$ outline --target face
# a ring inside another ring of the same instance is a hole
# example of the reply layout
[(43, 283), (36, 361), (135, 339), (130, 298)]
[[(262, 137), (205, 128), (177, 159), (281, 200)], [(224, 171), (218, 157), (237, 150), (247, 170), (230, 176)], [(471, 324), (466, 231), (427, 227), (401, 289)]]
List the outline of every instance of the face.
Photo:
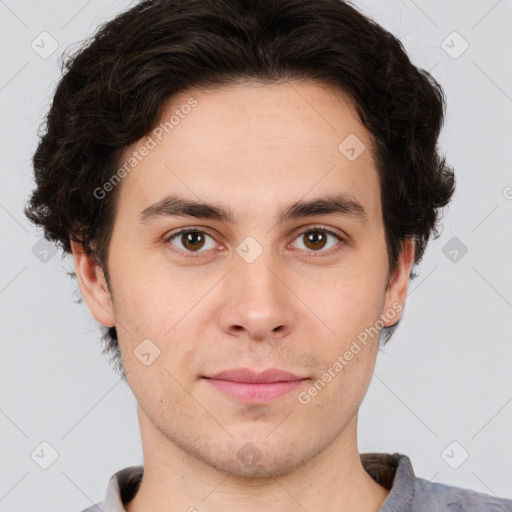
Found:
[[(378, 180), (369, 133), (358, 120), (353, 103), (343, 94), (313, 82), (266, 85), (250, 82), (234, 86), (183, 93), (173, 99), (161, 121), (166, 122), (178, 110), (172, 128), (151, 134), (126, 151), (126, 160), (136, 151), (140, 159), (121, 180), (108, 261), (112, 295), (107, 290), (100, 269), (74, 245), (75, 262), (84, 297), (95, 318), (105, 326), (116, 325), (125, 373), (139, 405), (142, 435), (176, 447), (213, 467), (241, 475), (256, 476), (289, 472), (354, 432), (354, 419), (370, 382), (378, 347), (376, 329), (398, 322), (412, 262), (412, 244), (407, 244), (390, 285), (386, 288), (388, 264)], [(243, 368), (258, 373), (271, 368), (290, 372), (298, 378), (289, 383), (241, 384), (210, 378), (221, 371)], [(191, 206), (186, 202), (203, 203), (211, 207)]]

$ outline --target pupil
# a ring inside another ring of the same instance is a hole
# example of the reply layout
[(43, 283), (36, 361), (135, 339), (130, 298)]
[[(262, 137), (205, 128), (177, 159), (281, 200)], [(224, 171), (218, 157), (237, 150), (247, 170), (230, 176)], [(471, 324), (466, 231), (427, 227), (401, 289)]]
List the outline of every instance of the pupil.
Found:
[[(204, 241), (203, 238), (199, 232), (191, 232), (184, 235), (185, 239), (184, 246), (190, 249), (194, 249), (201, 248), (203, 244), (201, 244), (201, 241)], [(200, 246), (198, 247), (197, 245), (199, 242)]]
[(314, 231), (309, 234), (307, 238), (308, 242), (312, 242), (313, 248), (318, 248), (317, 244), (318, 244), (319, 240), (320, 242), (324, 242), (320, 247), (321, 248), (325, 245), (325, 236), (322, 234), (318, 235), (319, 231)]

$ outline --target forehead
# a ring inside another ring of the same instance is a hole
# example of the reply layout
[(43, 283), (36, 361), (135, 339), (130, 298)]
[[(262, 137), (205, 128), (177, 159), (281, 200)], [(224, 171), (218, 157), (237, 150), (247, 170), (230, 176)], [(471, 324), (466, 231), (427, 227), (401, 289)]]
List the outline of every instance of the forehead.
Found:
[[(187, 90), (169, 100), (157, 125), (148, 136), (143, 138), (127, 150), (124, 157), (125, 163), (131, 155), (138, 153), (138, 161), (122, 180), (119, 201), (131, 209), (143, 210), (173, 192), (194, 199), (232, 205), (230, 209), (242, 212), (250, 205), (274, 209), (308, 195), (317, 196), (323, 193), (344, 192), (358, 199), (373, 216), (380, 210), (378, 179), (372, 154), (372, 137), (359, 120), (354, 104), (342, 91), (316, 82), (292, 82), (272, 84), (251, 81), (216, 88)], [(144, 151), (144, 146), (152, 148)]]

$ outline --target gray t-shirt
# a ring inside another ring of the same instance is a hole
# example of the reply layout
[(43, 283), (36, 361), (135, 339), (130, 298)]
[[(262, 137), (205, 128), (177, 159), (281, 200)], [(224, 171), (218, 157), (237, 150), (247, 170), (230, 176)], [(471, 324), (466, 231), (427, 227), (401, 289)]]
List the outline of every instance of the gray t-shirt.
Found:
[[(392, 454), (382, 453), (366, 453), (360, 454), (363, 467), (374, 480), (391, 491), (378, 512), (512, 512), (512, 499), (501, 498), (459, 487), (429, 481), (415, 476), (410, 459), (405, 455), (397, 453)], [(143, 475), (143, 466), (130, 466), (115, 473), (109, 480), (103, 501), (84, 509), (82, 512), (126, 512), (122, 504), (131, 501), (137, 492)]]

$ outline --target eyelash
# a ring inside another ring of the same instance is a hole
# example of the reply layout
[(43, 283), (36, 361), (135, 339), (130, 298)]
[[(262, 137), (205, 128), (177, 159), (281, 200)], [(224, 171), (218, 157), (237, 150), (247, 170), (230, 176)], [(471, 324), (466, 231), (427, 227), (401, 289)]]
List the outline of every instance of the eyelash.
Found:
[[(181, 257), (188, 258), (194, 258), (201, 257), (201, 253), (208, 251), (185, 251), (174, 247), (170, 242), (181, 235), (191, 233), (198, 233), (205, 234), (213, 239), (211, 235), (205, 231), (197, 228), (185, 228), (166, 237), (165, 241), (171, 245), (171, 250), (176, 253)], [(338, 233), (324, 226), (319, 225), (311, 227), (299, 233), (294, 239), (295, 240), (301, 236), (304, 236), (305, 234), (318, 231), (326, 233), (336, 238), (339, 242), (344, 243), (345, 241)], [(308, 257), (322, 257), (324, 254), (329, 255), (337, 253), (342, 248), (339, 248), (333, 252), (331, 247), (331, 249), (327, 251), (307, 251), (314, 253)]]

